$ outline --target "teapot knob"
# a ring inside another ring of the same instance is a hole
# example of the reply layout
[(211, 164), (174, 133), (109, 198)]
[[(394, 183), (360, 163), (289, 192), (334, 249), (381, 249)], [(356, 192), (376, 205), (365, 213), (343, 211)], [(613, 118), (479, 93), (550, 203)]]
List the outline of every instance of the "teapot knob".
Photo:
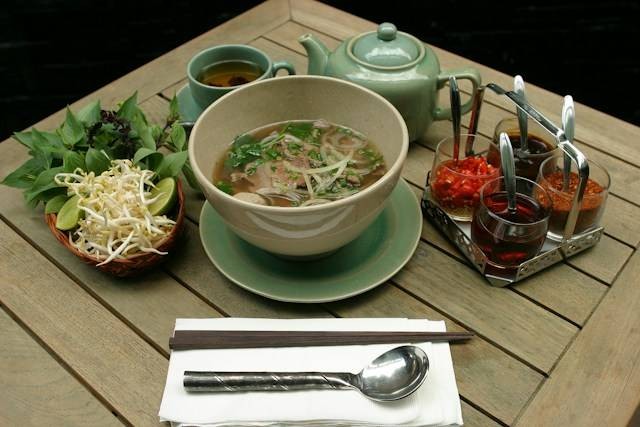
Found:
[(377, 35), (380, 40), (386, 41), (390, 41), (396, 38), (397, 29), (395, 25), (391, 23), (386, 22), (379, 25), (377, 31)]

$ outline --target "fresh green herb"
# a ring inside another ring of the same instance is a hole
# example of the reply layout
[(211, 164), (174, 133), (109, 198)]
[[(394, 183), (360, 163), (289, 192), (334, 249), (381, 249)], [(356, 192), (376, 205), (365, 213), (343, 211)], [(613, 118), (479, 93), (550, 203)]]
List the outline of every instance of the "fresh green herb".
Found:
[(287, 133), (296, 137), (302, 140), (306, 140), (311, 136), (313, 128), (313, 122), (289, 122), (283, 130), (283, 133)]
[(237, 136), (234, 140), (232, 144), (234, 148), (238, 148), (243, 146), (246, 145), (255, 145), (259, 143), (259, 141), (251, 135), (249, 134), (243, 134), (238, 136)]
[(272, 148), (270, 148), (266, 150), (265, 149), (264, 153), (266, 157), (272, 160), (278, 159), (278, 158), (280, 155), (280, 153), (276, 150)]
[(343, 127), (341, 126), (337, 126), (337, 131), (345, 135), (355, 138), (363, 140), (366, 138), (360, 133), (349, 128)]
[(245, 173), (250, 176), (254, 174), (257, 170), (258, 167), (264, 163), (264, 161), (262, 158), (258, 158), (253, 162), (248, 164), (246, 170), (245, 168)]
[(290, 152), (295, 155), (295, 154), (299, 154), (302, 149), (302, 145), (301, 144), (292, 142), (293, 143), (288, 143), (287, 146)]
[(249, 134), (243, 134), (235, 138), (231, 149), (228, 154), (227, 163), (231, 168), (237, 168), (253, 161), (262, 156), (263, 147), (258, 140)]
[[(98, 174), (109, 168), (113, 159), (131, 159), (137, 164), (156, 172), (159, 178), (178, 175), (182, 170), (191, 186), (199, 188), (187, 161), (186, 135), (182, 126), (178, 124), (179, 115), (176, 97), (170, 103), (169, 114), (163, 126), (149, 124), (144, 114), (137, 104), (137, 92), (119, 105), (116, 111), (102, 110), (99, 101), (94, 101), (75, 113), (67, 108), (64, 122), (53, 132), (43, 132), (33, 128), (27, 132), (16, 132), (13, 137), (28, 149), (31, 156), (25, 163), (4, 178), (0, 183), (23, 190), (25, 199), (30, 205), (35, 206), (40, 202), (46, 202), (57, 195), (65, 194), (66, 189), (56, 185), (53, 179), (58, 172), (72, 172), (77, 169)], [(158, 151), (162, 146), (174, 152), (166, 155)]]
[(234, 194), (232, 186), (229, 182), (221, 180), (215, 184), (217, 188), (226, 193), (230, 195)]
[(383, 156), (375, 150), (368, 148), (363, 148), (358, 150), (358, 153), (364, 157), (369, 161), (369, 166), (371, 170), (374, 170), (383, 164), (384, 162)]
[(272, 166), (270, 168), (272, 172), (275, 172), (277, 169), (278, 168), (274, 165), (270, 165)]

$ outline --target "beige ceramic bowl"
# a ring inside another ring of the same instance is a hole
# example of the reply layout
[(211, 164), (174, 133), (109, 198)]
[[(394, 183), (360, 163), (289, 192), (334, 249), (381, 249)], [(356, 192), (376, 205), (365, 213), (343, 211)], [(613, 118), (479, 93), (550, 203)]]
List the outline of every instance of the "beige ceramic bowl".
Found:
[[(222, 97), (206, 109), (196, 122), (189, 139), (189, 154), (191, 165), (207, 199), (233, 231), (248, 242), (267, 251), (286, 256), (313, 256), (331, 252), (352, 241), (371, 224), (383, 208), (387, 199), (398, 181), (408, 149), (408, 135), (406, 126), (400, 114), (388, 101), (370, 90), (346, 81), (320, 76), (293, 76), (269, 79), (244, 86)], [(350, 127), (368, 136), (382, 152), (388, 171), (382, 178), (366, 189), (350, 197), (326, 204), (306, 207), (283, 207), (261, 206), (239, 200), (221, 191), (212, 184), (213, 167), (222, 157), (235, 136), (271, 123), (292, 120), (311, 120), (320, 118)]]

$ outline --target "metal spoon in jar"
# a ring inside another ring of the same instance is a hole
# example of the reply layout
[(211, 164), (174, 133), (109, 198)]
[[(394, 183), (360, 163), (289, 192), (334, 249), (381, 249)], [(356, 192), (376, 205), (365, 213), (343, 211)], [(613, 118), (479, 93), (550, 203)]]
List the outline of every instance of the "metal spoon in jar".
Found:
[[(573, 143), (575, 131), (575, 109), (572, 96), (568, 95), (564, 99), (562, 111), (562, 124), (566, 140), (570, 143)], [(572, 163), (571, 157), (566, 153), (564, 153), (563, 164), (563, 191), (567, 192), (569, 188), (571, 167)]]
[(186, 390), (190, 392), (236, 392), (259, 391), (281, 391), (319, 389), (341, 390), (352, 389), (359, 390), (364, 396), (377, 401), (391, 401), (404, 398), (416, 391), (425, 380), (429, 367), (428, 357), (422, 349), (416, 346), (400, 346), (386, 352), (376, 358), (358, 374), (346, 373), (298, 372), (211, 372), (185, 371), (183, 383)]
[(480, 114), (484, 96), (485, 88), (484, 86), (479, 86), (476, 90), (473, 100), (471, 113), (469, 125), (469, 134), (466, 141), (465, 146), (465, 156), (468, 157), (472, 156), (474, 153), (473, 146), (476, 135), (478, 130)]
[(511, 215), (517, 212), (516, 195), (517, 190), (516, 186), (515, 163), (513, 155), (513, 151), (509, 137), (506, 132), (501, 132), (499, 140), (499, 146), (501, 158), (501, 165), (504, 179), (504, 183), (507, 196), (508, 210)]
[(453, 157), (455, 163), (459, 160), (461, 132), (461, 111), (460, 94), (456, 79), (453, 75), (449, 77), (450, 93), (450, 99), (453, 129), (454, 144), (453, 149)]
[[(528, 153), (528, 130), (527, 115), (525, 111), (518, 107), (517, 108), (517, 115), (519, 127), (520, 141), (520, 151), (523, 153)], [(525, 85), (523, 79), (520, 75), (516, 75), (514, 79), (514, 92), (522, 97), (522, 98), (526, 103), (525, 89)]]

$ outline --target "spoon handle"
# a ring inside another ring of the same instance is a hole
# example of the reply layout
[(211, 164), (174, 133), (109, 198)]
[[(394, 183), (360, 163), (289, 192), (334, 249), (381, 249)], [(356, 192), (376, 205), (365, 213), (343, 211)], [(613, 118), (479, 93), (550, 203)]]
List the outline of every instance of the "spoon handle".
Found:
[[(517, 115), (519, 127), (520, 139), (520, 150), (523, 152), (528, 152), (528, 130), (527, 115), (525, 111), (518, 107), (517, 110)], [(514, 92), (521, 96), (526, 103), (525, 86), (523, 78), (519, 75), (517, 75), (514, 80)]]
[(507, 195), (508, 209), (511, 213), (517, 211), (516, 200), (516, 194), (517, 190), (516, 186), (515, 163), (513, 155), (513, 150), (508, 136), (504, 131), (500, 135), (499, 146), (501, 158), (501, 165), (504, 179), (504, 183)]
[[(562, 111), (562, 124), (566, 140), (571, 143), (573, 142), (575, 130), (575, 109), (573, 99), (569, 94), (564, 99)], [(565, 151), (563, 161), (563, 191), (568, 191), (569, 187), (571, 166), (572, 162), (571, 158)]]
[(185, 390), (191, 392), (236, 392), (259, 391), (284, 391), (318, 389), (351, 389), (356, 388), (356, 375), (349, 373), (294, 372), (220, 372), (198, 371), (185, 371), (183, 382)]
[(460, 94), (456, 78), (453, 76), (449, 77), (450, 91), (450, 99), (452, 116), (453, 130), (454, 141), (453, 156), (454, 161), (457, 162), (459, 158), (461, 133), (461, 109)]
[(469, 134), (466, 141), (465, 146), (465, 157), (471, 157), (474, 153), (473, 146), (478, 129), (481, 110), (484, 96), (485, 88), (484, 86), (479, 86), (476, 90), (473, 100), (470, 120), (469, 125)]

